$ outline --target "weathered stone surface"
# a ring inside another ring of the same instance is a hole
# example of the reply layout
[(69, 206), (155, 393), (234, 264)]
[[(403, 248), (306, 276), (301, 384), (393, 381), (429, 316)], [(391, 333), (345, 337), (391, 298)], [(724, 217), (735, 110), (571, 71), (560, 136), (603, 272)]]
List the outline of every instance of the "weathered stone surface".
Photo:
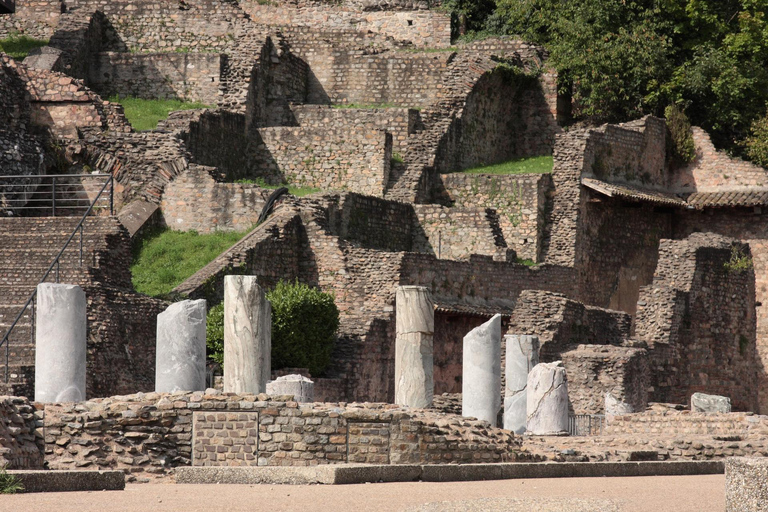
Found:
[(567, 380), (565, 370), (561, 360), (550, 363), (540, 363), (532, 369), (528, 376), (527, 389), (527, 430), (534, 435), (555, 435), (567, 433), (568, 427), (568, 403)]
[(227, 275), (224, 280), (224, 391), (239, 393), (264, 393), (267, 389), (267, 384), (271, 371), (271, 306), (257, 280), (257, 276)]
[(748, 458), (738, 457), (726, 459), (725, 464), (726, 490), (726, 512), (764, 512), (768, 503), (768, 460), (761, 458)]
[(266, 386), (266, 393), (269, 395), (293, 395), (295, 401), (302, 403), (309, 403), (314, 401), (314, 382), (304, 376), (296, 374), (293, 374), (280, 377), (273, 381), (268, 382)]
[(42, 283), (37, 286), (37, 309), (35, 339), (35, 366), (36, 370), (35, 387), (35, 402), (78, 402), (84, 400), (86, 395), (86, 297), (84, 292), (78, 285)]
[(206, 335), (206, 301), (201, 299), (196, 301), (185, 300), (173, 304), (157, 317), (156, 383), (154, 388), (158, 392), (201, 391), (205, 389)]
[(395, 402), (401, 405), (420, 408), (430, 407), (434, 395), (433, 369), (434, 305), (428, 288), (417, 286), (402, 286), (397, 288), (396, 299), (396, 328), (395, 383)]
[(630, 404), (616, 398), (609, 392), (605, 392), (605, 415), (610, 416), (628, 414), (636, 412), (634, 407)]
[(726, 413), (731, 412), (731, 400), (727, 397), (716, 395), (710, 395), (702, 393), (693, 393), (691, 397), (691, 411), (695, 412), (714, 413)]
[(527, 404), (527, 385), (528, 375), (532, 368), (538, 364), (540, 343), (537, 336), (527, 335), (505, 335), (506, 345), (506, 376), (504, 400), (504, 428), (513, 431), (518, 434), (525, 432), (526, 426)]
[(463, 343), (462, 411), (462, 415), (487, 421), (495, 428), (500, 405), (501, 371), (500, 367), (501, 355), (501, 315), (496, 314), (488, 321), (469, 332), (464, 338)]

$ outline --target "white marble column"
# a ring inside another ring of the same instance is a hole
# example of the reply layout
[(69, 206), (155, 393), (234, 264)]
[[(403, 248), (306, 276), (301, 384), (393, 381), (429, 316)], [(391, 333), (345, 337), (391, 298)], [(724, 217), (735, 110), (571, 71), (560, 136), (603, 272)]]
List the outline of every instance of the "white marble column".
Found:
[(433, 369), (434, 305), (428, 288), (419, 286), (399, 286), (396, 295), (396, 343), (395, 366), (395, 403), (416, 408), (423, 408), (431, 406), (434, 392)]
[(256, 276), (230, 275), (224, 278), (224, 392), (241, 393), (265, 393), (267, 383), (271, 376), (271, 306), (257, 280)]
[(504, 428), (519, 434), (525, 433), (526, 428), (527, 404), (527, 385), (528, 375), (532, 368), (538, 364), (538, 357), (540, 345), (538, 337), (529, 335), (505, 335), (506, 344), (505, 363), (506, 378), (504, 400)]
[(314, 402), (314, 382), (308, 378), (297, 374), (293, 374), (280, 377), (273, 381), (268, 382), (266, 387), (268, 395), (293, 395), (296, 402), (303, 403)]
[(497, 314), (488, 321), (469, 332), (463, 339), (462, 402), (462, 416), (473, 417), (487, 421), (495, 428), (501, 403), (501, 315)]
[(562, 435), (568, 433), (568, 415), (569, 407), (566, 372), (561, 360), (551, 363), (540, 363), (532, 369), (528, 376), (527, 389), (527, 429), (530, 434), (537, 435)]
[(155, 391), (160, 392), (199, 391), (206, 390), (206, 300), (185, 300), (172, 304), (163, 312), (157, 316), (156, 364)]
[(84, 401), (86, 397), (86, 297), (84, 292), (78, 285), (46, 283), (42, 283), (37, 286), (37, 305), (35, 331), (35, 401), (47, 403)]

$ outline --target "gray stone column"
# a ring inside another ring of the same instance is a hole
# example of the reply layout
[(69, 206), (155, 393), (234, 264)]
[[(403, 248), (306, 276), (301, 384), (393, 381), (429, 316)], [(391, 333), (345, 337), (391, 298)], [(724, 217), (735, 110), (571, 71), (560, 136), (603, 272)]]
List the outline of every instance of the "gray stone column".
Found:
[(532, 368), (538, 364), (540, 343), (537, 336), (525, 335), (506, 335), (505, 339), (506, 345), (506, 376), (504, 400), (504, 428), (519, 434), (525, 433), (526, 428), (527, 404), (527, 385), (528, 375)]
[(42, 283), (37, 286), (37, 305), (35, 331), (35, 401), (47, 403), (85, 401), (86, 395), (86, 297), (84, 292), (78, 285), (46, 283)]
[(206, 389), (206, 319), (207, 309), (205, 300), (186, 300), (174, 303), (157, 316), (156, 365), (155, 388), (157, 392), (200, 391)]
[(534, 435), (562, 435), (568, 433), (568, 415), (569, 407), (566, 372), (561, 360), (551, 363), (541, 363), (535, 366), (528, 375), (527, 388), (527, 430)]
[(281, 395), (293, 395), (296, 402), (303, 403), (314, 402), (314, 382), (308, 378), (297, 374), (283, 376), (267, 383), (266, 389), (267, 394), (274, 396)]
[(267, 383), (271, 376), (271, 306), (257, 280), (256, 276), (230, 275), (224, 278), (224, 392), (241, 393), (265, 393)]
[(433, 369), (434, 305), (428, 288), (419, 286), (399, 286), (396, 295), (396, 343), (395, 366), (395, 403), (416, 408), (423, 408), (431, 406), (434, 392)]
[(501, 315), (497, 314), (488, 321), (469, 332), (463, 339), (462, 402), (462, 415), (488, 421), (492, 426), (496, 426), (498, 413), (501, 405)]

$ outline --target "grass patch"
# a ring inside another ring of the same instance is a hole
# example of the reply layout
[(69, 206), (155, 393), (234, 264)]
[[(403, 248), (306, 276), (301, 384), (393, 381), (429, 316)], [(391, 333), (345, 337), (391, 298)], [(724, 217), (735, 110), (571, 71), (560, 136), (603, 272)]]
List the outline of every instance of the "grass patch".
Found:
[(298, 186), (285, 183), (277, 185), (273, 185), (268, 183), (261, 178), (255, 178), (251, 179), (243, 179), (235, 180), (234, 183), (256, 185), (262, 188), (275, 190), (282, 187), (287, 187), (290, 192), (288, 193), (297, 197), (302, 197), (322, 190), (318, 188)]
[(136, 132), (155, 129), (159, 121), (167, 118), (170, 112), (180, 110), (207, 108), (211, 106), (198, 102), (186, 102), (178, 99), (164, 100), (157, 99), (151, 100), (132, 97), (127, 97), (113, 96), (109, 98), (110, 102), (120, 103), (124, 108), (126, 117)]
[(0, 466), (0, 494), (13, 494), (24, 490), (24, 486), (15, 475), (7, 474), (7, 465)]
[(536, 266), (536, 264), (533, 260), (529, 259), (524, 259), (519, 257), (516, 259), (516, 263), (519, 264), (530, 267)]
[(167, 228), (158, 228), (148, 231), (134, 241), (132, 250), (133, 254), (131, 269), (133, 285), (138, 292), (153, 296), (161, 296), (169, 293), (180, 284), (242, 238), (248, 232), (217, 232), (209, 234), (199, 234), (194, 231), (183, 232), (173, 231)]
[(468, 174), (494, 174), (498, 175), (515, 174), (542, 173), (548, 173), (552, 172), (553, 166), (553, 156), (536, 156), (538, 157), (520, 158), (497, 164), (472, 168), (460, 172)]
[(44, 40), (31, 38), (25, 35), (20, 35), (16, 36), (12, 36), (5, 39), (0, 39), (0, 51), (6, 53), (15, 59), (22, 60), (34, 49), (49, 45), (49, 40)]

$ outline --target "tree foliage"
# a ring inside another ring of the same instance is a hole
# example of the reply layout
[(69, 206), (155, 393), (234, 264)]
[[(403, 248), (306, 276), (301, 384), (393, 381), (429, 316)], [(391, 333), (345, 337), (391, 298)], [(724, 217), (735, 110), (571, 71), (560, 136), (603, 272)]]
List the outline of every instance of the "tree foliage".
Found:
[(573, 92), (575, 117), (598, 122), (622, 121), (646, 114), (663, 115), (666, 106), (674, 104), (684, 109), (692, 123), (709, 131), (716, 145), (738, 152), (753, 123), (764, 112), (768, 96), (768, 0), (602, 0), (497, 0), (495, 12), (484, 19), (483, 30), (514, 35), (542, 44), (551, 52), (550, 61), (560, 73), (562, 88)]

